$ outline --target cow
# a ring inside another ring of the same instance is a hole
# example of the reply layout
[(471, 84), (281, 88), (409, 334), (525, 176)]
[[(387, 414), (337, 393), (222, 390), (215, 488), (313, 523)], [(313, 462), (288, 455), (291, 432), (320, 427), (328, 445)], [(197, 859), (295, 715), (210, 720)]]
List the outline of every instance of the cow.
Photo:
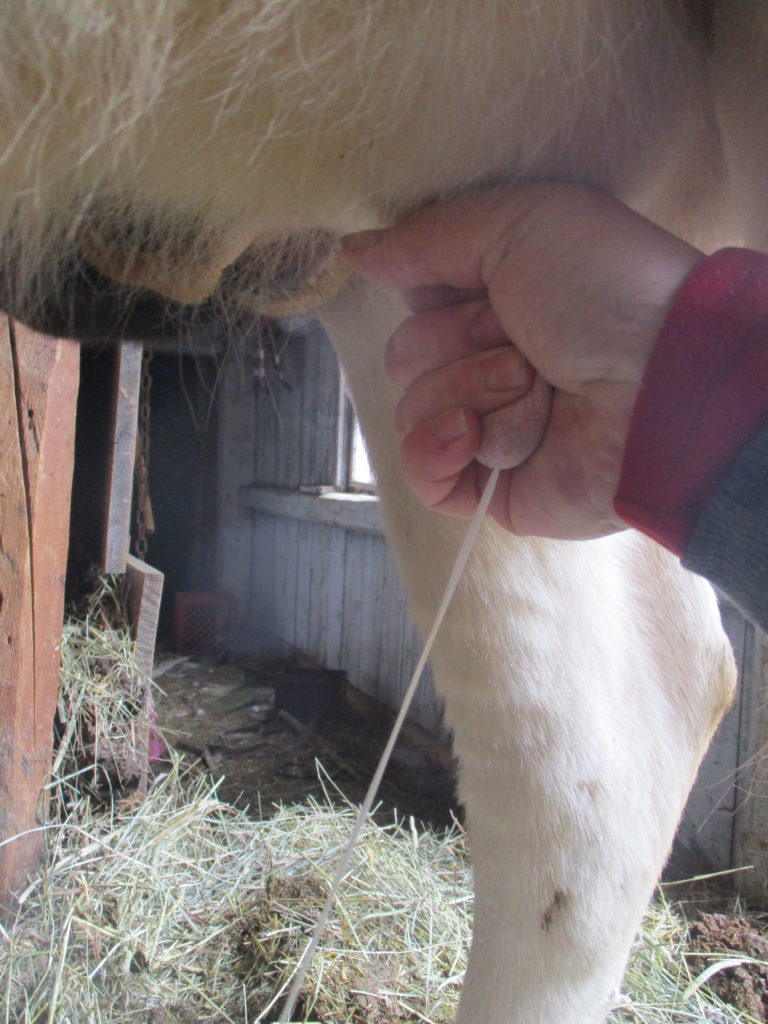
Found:
[[(428, 628), (464, 527), (418, 506), (401, 481), (392, 416), (397, 394), (382, 372), (385, 340), (406, 314), (401, 299), (349, 278), (336, 249), (342, 233), (389, 224), (416, 206), (476, 187), (555, 178), (603, 189), (705, 250), (727, 243), (766, 245), (766, 6), (755, 0), (189, 0), (15, 0), (0, 8), (0, 299), (4, 308), (41, 330), (83, 338), (152, 337), (168, 329), (192, 331), (243, 311), (273, 315), (316, 308), (338, 352), (369, 448), (387, 531), (417, 625)], [(733, 663), (710, 588), (649, 542), (630, 532), (580, 544), (516, 538), (487, 523), (433, 654), (434, 673), (459, 762), (459, 789), (466, 813), (476, 896), (473, 940), (457, 1020), (461, 1024), (596, 1024), (608, 1013), (641, 917), (666, 857), (698, 764), (734, 689)]]

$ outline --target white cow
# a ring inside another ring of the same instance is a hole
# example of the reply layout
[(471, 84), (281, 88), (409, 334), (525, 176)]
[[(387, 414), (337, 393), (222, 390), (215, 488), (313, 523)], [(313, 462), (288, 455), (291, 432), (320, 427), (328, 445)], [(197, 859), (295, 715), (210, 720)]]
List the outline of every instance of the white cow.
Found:
[[(243, 306), (275, 312), (325, 302), (321, 314), (344, 366), (377, 474), (385, 520), (417, 623), (428, 625), (464, 526), (418, 508), (401, 483), (391, 415), (396, 397), (382, 372), (384, 340), (405, 313), (397, 299), (345, 279), (334, 258), (335, 239), (345, 231), (384, 224), (423, 201), (489, 182), (558, 178), (601, 186), (705, 249), (726, 242), (767, 244), (766, 4), (752, 0), (445, 0), (14, 0), (0, 6), (0, 228), (5, 256), (2, 287), (4, 305), (42, 327), (96, 335), (115, 332), (115, 281), (127, 286), (120, 324), (133, 335), (152, 332), (168, 311), (183, 321), (198, 302), (202, 319)], [(460, 763), (460, 792), (466, 806), (476, 885), (475, 934), (458, 1018), (461, 1024), (593, 1024), (604, 1018), (703, 752), (733, 691), (733, 666), (710, 589), (633, 533), (578, 545), (516, 539), (487, 524), (437, 646), (433, 665)]]

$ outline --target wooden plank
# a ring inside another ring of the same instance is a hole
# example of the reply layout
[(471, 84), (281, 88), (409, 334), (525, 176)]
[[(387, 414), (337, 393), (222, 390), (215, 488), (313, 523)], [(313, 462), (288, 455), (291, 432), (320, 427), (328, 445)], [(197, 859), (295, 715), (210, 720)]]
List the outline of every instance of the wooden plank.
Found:
[(294, 456), (298, 461), (298, 485), (329, 484), (333, 478), (325, 475), (317, 457), (318, 449), (318, 404), (321, 390), (325, 382), (318, 376), (323, 372), (317, 363), (318, 347), (313, 336), (309, 334), (291, 343), (302, 347), (303, 353), (303, 370), (300, 388), (301, 392), (301, 418), (298, 424), (299, 430), (299, 447)]
[[(25, 714), (34, 692), (34, 667), (30, 537), (17, 409), (14, 360), (8, 319), (2, 316), (0, 339), (0, 443), (3, 455), (0, 464), (0, 600), (2, 608), (2, 642), (0, 646), (0, 842), (35, 825), (39, 788), (35, 785), (41, 767), (34, 762), (35, 738), (34, 715)], [(23, 882), (27, 872), (35, 863), (41, 849), (40, 836), (31, 836), (0, 848), (0, 910), (10, 907), (10, 891)]]
[(102, 567), (107, 573), (124, 573), (129, 549), (133, 484), (143, 345), (137, 342), (124, 342), (119, 347), (116, 358), (112, 412), (110, 453), (107, 477), (106, 520), (102, 554)]
[(303, 420), (302, 414), (305, 348), (300, 342), (294, 341), (287, 344), (283, 351), (283, 370), (288, 387), (277, 383), (275, 392), (278, 397), (279, 420), (270, 433), (260, 442), (274, 445), (277, 457), (276, 474), (274, 481), (276, 486), (288, 488), (298, 488), (302, 482), (300, 456)]
[(376, 538), (350, 533), (347, 546), (347, 557), (345, 569), (343, 651), (342, 665), (353, 682), (370, 695), (377, 696), (381, 638), (381, 625), (379, 619), (382, 598), (381, 583), (380, 549), (383, 542)]
[[(39, 806), (42, 788), (51, 763), (53, 719), (57, 696), (74, 439), (74, 423), (78, 382), (79, 348), (73, 343), (46, 338), (3, 318), (0, 333), (0, 440), (3, 454), (0, 475), (0, 601), (2, 605), (4, 642), (0, 646), (0, 841), (29, 830), (44, 820), (45, 808)], [(34, 833), (0, 847), (0, 906), (9, 907), (11, 893), (36, 866), (42, 849), (41, 833)]]
[(284, 381), (280, 381), (272, 368), (267, 369), (266, 390), (255, 389), (251, 378), (246, 382), (255, 408), (255, 433), (258, 440), (254, 459), (255, 481), (268, 486), (295, 488), (300, 484), (301, 462), (300, 458), (301, 438), (302, 381), (304, 374), (304, 348), (300, 341), (294, 340), (284, 346), (282, 353), (281, 365)]
[(398, 647), (402, 639), (402, 621), (406, 613), (405, 600), (396, 571), (392, 562), (390, 551), (382, 543), (381, 556), (383, 564), (381, 632), (382, 642), (378, 669), (379, 683), (378, 687), (379, 699), (391, 707), (400, 707), (410, 675), (408, 671), (404, 673)]
[(325, 666), (335, 668), (340, 666), (344, 594), (343, 590), (347, 535), (345, 531), (323, 526), (313, 526), (313, 559), (315, 567), (310, 597), (310, 637), (313, 656)]
[(339, 409), (340, 372), (337, 360), (325, 333), (318, 323), (315, 328), (294, 344), (300, 344), (305, 350), (302, 390), (303, 394), (301, 442), (301, 466), (300, 481), (302, 485), (322, 485), (335, 483), (337, 471), (337, 426)]
[[(411, 746), (420, 751), (434, 764), (444, 770), (451, 771), (455, 770), (455, 762), (450, 745), (445, 738), (441, 738), (408, 719), (402, 726), (402, 736)], [(345, 700), (360, 717), (386, 722), (390, 726), (394, 722), (396, 711), (367, 694), (348, 682), (345, 688)]]
[(674, 863), (675, 873), (688, 876), (711, 871), (725, 871), (731, 867), (733, 837), (734, 809), (737, 797), (735, 784), (737, 763), (737, 748), (736, 739), (740, 712), (737, 704), (724, 719), (700, 768), (675, 839), (676, 849)]
[(363, 598), (363, 637), (369, 638), (366, 644), (366, 670), (372, 692), (380, 698), (384, 690), (382, 676), (382, 653), (389, 639), (383, 633), (385, 608), (390, 598), (385, 588), (387, 548), (382, 538), (366, 538), (367, 585)]
[(298, 491), (270, 487), (253, 486), (240, 488), (239, 495), (240, 504), (244, 508), (274, 516), (322, 524), (382, 536), (382, 528), (378, 500), (373, 496), (365, 494), (309, 494)]
[(275, 585), (272, 556), (275, 535), (276, 521), (272, 516), (253, 516), (252, 555), (250, 566), (250, 597), (246, 618), (243, 622), (244, 631), (247, 630), (249, 647), (262, 651), (274, 649), (277, 632), (276, 609), (274, 597)]
[(238, 491), (241, 486), (252, 482), (254, 473), (255, 431), (255, 415), (252, 382), (246, 381), (239, 366), (232, 359), (223, 371), (218, 417), (218, 461), (216, 525), (216, 589), (234, 594), (238, 604), (241, 627), (248, 625), (252, 615), (251, 604), (255, 576), (252, 568), (254, 523), (252, 516), (243, 512), (238, 502)]
[[(736, 801), (736, 778), (738, 766), (738, 738), (740, 718), (739, 698), (721, 723), (700, 768), (675, 838), (674, 850), (668, 868), (671, 877), (684, 877), (714, 871), (726, 871), (732, 866), (733, 818)], [(722, 607), (724, 623), (739, 664), (744, 645), (744, 620), (733, 609)]]
[(296, 617), (298, 574), (298, 548), (299, 522), (287, 519), (277, 519), (275, 523), (274, 545), (272, 551), (272, 566), (270, 582), (273, 588), (273, 600), (277, 635), (292, 647), (296, 647)]
[(253, 475), (252, 480), (266, 485), (274, 484), (277, 478), (276, 464), (277, 434), (279, 427), (279, 411), (277, 407), (277, 398), (270, 393), (263, 393), (259, 391), (251, 392), (254, 421), (254, 446), (252, 450), (253, 464)]
[(139, 792), (146, 793), (148, 778), (148, 753), (153, 704), (152, 693), (152, 676), (158, 621), (164, 581), (163, 573), (132, 555), (128, 555), (125, 566), (128, 585), (128, 608), (135, 647), (135, 658), (137, 667), (143, 678), (143, 688), (142, 707), (137, 719), (136, 738), (136, 750), (140, 773), (138, 783)]
[(51, 731), (58, 692), (61, 635), (64, 607), (64, 589), (68, 546), (72, 472), (74, 460), (74, 434), (79, 375), (80, 348), (77, 343), (65, 340), (52, 340), (15, 322), (13, 334), (17, 357), (22, 409), (26, 423), (36, 422), (39, 428), (33, 433), (28, 431), (24, 440), (32, 525), (32, 558), (35, 676), (35, 727), (46, 772), (50, 762)]
[(747, 637), (745, 651), (741, 705), (741, 729), (739, 751), (738, 800), (735, 816), (733, 866), (751, 865), (753, 871), (740, 872), (737, 876), (737, 884), (742, 892), (753, 897), (764, 898), (768, 891), (768, 760), (765, 755), (768, 744), (768, 702), (765, 697), (768, 680), (768, 639), (750, 625), (746, 624)]
[(359, 609), (360, 601), (359, 593), (361, 584), (360, 573), (360, 548), (362, 537), (351, 532), (348, 536), (344, 569), (343, 608), (341, 666), (350, 680), (361, 689), (366, 688), (361, 678), (360, 635), (359, 627), (360, 619)]
[(370, 780), (368, 773), (362, 770), (355, 764), (342, 756), (334, 746), (284, 709), (277, 711), (277, 716), (311, 744), (322, 756), (328, 758), (353, 778), (367, 786)]
[(132, 633), (135, 643), (136, 663), (140, 671), (147, 676), (151, 676), (154, 658), (158, 621), (165, 574), (132, 555), (128, 555), (125, 568), (128, 582), (128, 606)]
[(298, 522), (297, 547), (296, 591), (294, 617), (294, 643), (297, 649), (316, 659), (316, 654), (310, 636), (310, 618), (313, 601), (313, 578), (316, 571), (315, 556), (313, 541), (314, 526), (303, 522)]
[(334, 668), (339, 667), (343, 600), (343, 572), (346, 535), (344, 531), (313, 523), (303, 523), (299, 526), (295, 645), (325, 667)]

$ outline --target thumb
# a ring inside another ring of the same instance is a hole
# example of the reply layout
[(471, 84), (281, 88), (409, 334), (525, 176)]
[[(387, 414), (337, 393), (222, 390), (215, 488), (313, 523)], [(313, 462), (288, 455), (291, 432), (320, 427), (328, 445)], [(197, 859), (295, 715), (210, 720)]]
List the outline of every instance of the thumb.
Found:
[(478, 289), (487, 286), (486, 254), (494, 249), (493, 242), (499, 230), (500, 213), (514, 216), (514, 209), (501, 211), (500, 207), (514, 207), (515, 191), (495, 189), (466, 194), (448, 202), (425, 207), (410, 215), (390, 229), (364, 231), (341, 238), (341, 253), (355, 272), (371, 282), (401, 290), (429, 285), (442, 284), (464, 289)]

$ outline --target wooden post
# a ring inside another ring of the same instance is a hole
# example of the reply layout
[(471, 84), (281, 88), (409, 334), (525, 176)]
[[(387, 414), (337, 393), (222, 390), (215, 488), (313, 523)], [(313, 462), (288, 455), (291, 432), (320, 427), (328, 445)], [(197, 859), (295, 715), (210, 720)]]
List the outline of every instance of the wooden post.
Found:
[(79, 348), (75, 343), (43, 337), (0, 316), (0, 574), (0, 844), (0, 908), (10, 906), (12, 893), (38, 865), (43, 839), (39, 831), (15, 840), (10, 838), (33, 829), (44, 820), (45, 810), (39, 806), (43, 786), (51, 761), (53, 720), (57, 696), (74, 443), (74, 424), (79, 373)]

